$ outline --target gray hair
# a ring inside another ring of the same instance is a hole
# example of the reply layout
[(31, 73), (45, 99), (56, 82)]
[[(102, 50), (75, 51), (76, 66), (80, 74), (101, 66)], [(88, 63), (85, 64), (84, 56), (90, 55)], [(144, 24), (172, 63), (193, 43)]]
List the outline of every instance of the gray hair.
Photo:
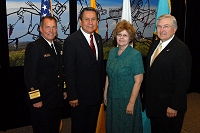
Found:
[(172, 26), (176, 29), (178, 29), (177, 22), (175, 17), (169, 14), (166, 14), (159, 16), (157, 20), (156, 21), (156, 28), (158, 23), (158, 22), (163, 19), (168, 18), (170, 18)]

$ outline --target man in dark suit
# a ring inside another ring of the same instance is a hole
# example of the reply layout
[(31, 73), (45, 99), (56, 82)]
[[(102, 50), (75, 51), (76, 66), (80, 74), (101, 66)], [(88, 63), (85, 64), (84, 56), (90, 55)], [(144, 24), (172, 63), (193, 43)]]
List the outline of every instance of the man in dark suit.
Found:
[[(103, 94), (104, 78), (103, 56), (103, 52), (102, 39), (100, 35), (94, 32), (97, 28), (98, 24), (98, 14), (97, 10), (91, 7), (85, 7), (81, 12), (79, 16), (79, 21), (81, 28), (77, 31), (69, 36), (65, 41), (64, 46), (64, 66), (67, 88), (68, 97), (71, 108), (72, 133), (95, 133), (96, 127), (100, 106), (103, 100)], [(91, 41), (94, 44), (93, 49), (95, 46), (95, 51), (92, 50), (90, 45)]]
[[(168, 14), (159, 17), (156, 22), (157, 31), (157, 35), (159, 39), (153, 41), (148, 54), (147, 59), (145, 80), (146, 82), (146, 92), (145, 96), (146, 100), (146, 111), (147, 115), (150, 119), (151, 123), (152, 133), (180, 133), (182, 126), (187, 106), (187, 102), (186, 95), (187, 91), (189, 88), (191, 73), (191, 67), (192, 61), (190, 52), (187, 46), (180, 40), (175, 35), (177, 28), (177, 23), (175, 17)], [(155, 57), (158, 52), (156, 52), (159, 47), (161, 52)]]
[(54, 17), (49, 16), (41, 18), (40, 27), (41, 36), (35, 41), (28, 44), (25, 53), (24, 71), (25, 81), (29, 95), (28, 102), (30, 106), (30, 109), (32, 121), (32, 125), (34, 133), (59, 133), (59, 127), (61, 116), (61, 108), (63, 105), (63, 96), (65, 100), (67, 95), (63, 88), (63, 71), (62, 48), (60, 44), (53, 41), (57, 34), (57, 23)]

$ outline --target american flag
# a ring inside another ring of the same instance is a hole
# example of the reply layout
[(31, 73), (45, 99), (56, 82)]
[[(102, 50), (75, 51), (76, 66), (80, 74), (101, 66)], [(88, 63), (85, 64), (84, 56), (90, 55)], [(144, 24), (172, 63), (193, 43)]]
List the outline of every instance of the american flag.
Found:
[(41, 17), (48, 16), (52, 16), (51, 11), (51, 0), (41, 0)]

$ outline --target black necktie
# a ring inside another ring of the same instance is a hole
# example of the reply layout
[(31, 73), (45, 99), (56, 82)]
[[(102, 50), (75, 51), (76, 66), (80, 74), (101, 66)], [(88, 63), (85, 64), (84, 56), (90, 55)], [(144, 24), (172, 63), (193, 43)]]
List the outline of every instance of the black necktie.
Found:
[(51, 48), (56, 55), (55, 47), (54, 49), (54, 44), (51, 44)]

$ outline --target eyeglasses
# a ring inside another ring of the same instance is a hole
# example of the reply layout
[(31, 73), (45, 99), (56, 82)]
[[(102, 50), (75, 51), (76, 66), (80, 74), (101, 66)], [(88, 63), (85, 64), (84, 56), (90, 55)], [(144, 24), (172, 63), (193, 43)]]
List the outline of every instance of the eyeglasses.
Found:
[(117, 37), (124, 37), (125, 38), (129, 36), (130, 35), (124, 34), (117, 34)]
[(157, 29), (161, 29), (164, 28), (162, 29), (167, 30), (171, 27), (173, 26), (167, 25), (161, 26), (159, 25), (158, 24)]

